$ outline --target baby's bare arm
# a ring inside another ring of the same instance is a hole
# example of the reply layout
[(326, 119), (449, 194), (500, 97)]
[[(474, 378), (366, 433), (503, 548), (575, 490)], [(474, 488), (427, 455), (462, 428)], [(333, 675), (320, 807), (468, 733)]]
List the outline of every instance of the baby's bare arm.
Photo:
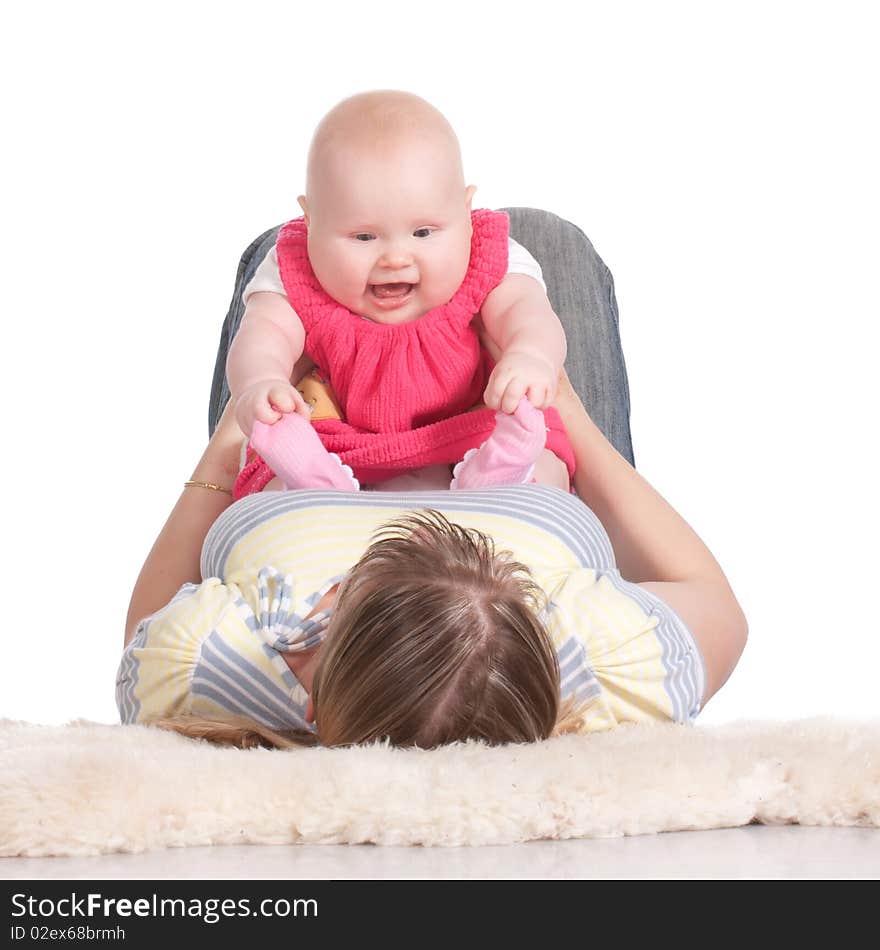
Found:
[(564, 330), (541, 285), (533, 278), (524, 274), (509, 274), (485, 299), (481, 312), (482, 320), (486, 330), (499, 347), (502, 353), (521, 352), (547, 360), (555, 369), (557, 376), (563, 366), (567, 350)]
[(485, 394), (486, 404), (492, 408), (500, 408), (512, 412), (522, 395), (528, 394), (532, 403), (541, 408), (548, 406), (556, 393), (556, 382), (564, 364), (567, 348), (564, 330), (540, 284), (533, 278), (523, 274), (509, 274), (487, 297), (481, 310), (482, 322), (486, 332), (501, 352)]
[(229, 349), (226, 368), (231, 393), (237, 397), (255, 383), (270, 380), (289, 380), (294, 366), (303, 352), (305, 332), (301, 322), (285, 297), (271, 292), (259, 292), (250, 296), (238, 331)]
[(291, 376), (303, 353), (305, 332), (301, 322), (283, 295), (270, 292), (259, 292), (250, 296), (239, 330), (230, 347), (226, 367), (231, 393), (237, 399), (236, 418), (244, 433), (250, 437), (255, 421), (270, 425), (279, 420), (283, 414), (296, 411), (307, 415), (308, 407), (291, 382)]

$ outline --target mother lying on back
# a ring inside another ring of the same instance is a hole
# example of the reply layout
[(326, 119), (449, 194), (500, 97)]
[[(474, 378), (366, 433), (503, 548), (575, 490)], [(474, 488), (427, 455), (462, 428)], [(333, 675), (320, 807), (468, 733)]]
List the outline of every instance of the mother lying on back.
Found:
[[(556, 403), (576, 455), (576, 496), (538, 484), (464, 492), (354, 493), (327, 491), (262, 492), (232, 504), (228, 493), (197, 487), (186, 487), (146, 560), (131, 599), (116, 697), (123, 723), (153, 723), (191, 735), (239, 745), (350, 744), (388, 738), (393, 745), (429, 747), (473, 737), (496, 743), (540, 740), (562, 731), (599, 731), (623, 722), (674, 721), (689, 724), (730, 675), (746, 643), (747, 622), (719, 565), (693, 530), (605, 439), (564, 376)], [(229, 405), (191, 479), (227, 487), (237, 475), (242, 436)]]

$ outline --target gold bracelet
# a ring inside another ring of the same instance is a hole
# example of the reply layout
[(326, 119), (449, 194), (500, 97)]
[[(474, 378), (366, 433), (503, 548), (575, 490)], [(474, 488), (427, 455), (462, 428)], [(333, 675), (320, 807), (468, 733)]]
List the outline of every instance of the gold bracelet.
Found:
[(232, 494), (232, 490), (215, 484), (201, 481), (189, 480), (184, 483), (184, 488), (193, 487), (198, 487), (221, 492), (231, 495)]

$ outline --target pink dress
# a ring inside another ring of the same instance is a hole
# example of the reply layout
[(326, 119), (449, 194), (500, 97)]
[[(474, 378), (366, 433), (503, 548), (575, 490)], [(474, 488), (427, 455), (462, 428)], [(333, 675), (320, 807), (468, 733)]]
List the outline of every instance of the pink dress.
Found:
[[(459, 462), (468, 449), (479, 447), (492, 433), (495, 411), (478, 407), (494, 363), (481, 344), (472, 323), (487, 296), (506, 276), (509, 221), (506, 213), (480, 209), (472, 211), (473, 232), (469, 265), (464, 280), (451, 300), (413, 321), (395, 325), (378, 324), (357, 315), (330, 297), (317, 281), (307, 254), (307, 230), (303, 217), (292, 220), (280, 229), (276, 246), (280, 274), (288, 300), (305, 327), (305, 351), (332, 386), (345, 418), (316, 420), (312, 423), (326, 449), (337, 454), (362, 485), (385, 480), (403, 472), (434, 464)], [(547, 446), (566, 462), (571, 477), (574, 471), (574, 456), (557, 411), (544, 410), (548, 427)], [(260, 490), (274, 475), (258, 456), (241, 473), (235, 487), (235, 498)]]

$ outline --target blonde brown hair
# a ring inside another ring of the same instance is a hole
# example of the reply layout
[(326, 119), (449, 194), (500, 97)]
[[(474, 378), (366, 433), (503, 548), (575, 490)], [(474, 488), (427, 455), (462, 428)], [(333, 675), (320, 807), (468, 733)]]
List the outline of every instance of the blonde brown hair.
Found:
[[(429, 748), (456, 741), (479, 738), (491, 744), (534, 741), (571, 728), (565, 710), (560, 710), (557, 654), (540, 617), (545, 597), (525, 567), (483, 533), (457, 525), (431, 510), (402, 517), (379, 528), (367, 550), (342, 582), (311, 686), (319, 742), (332, 747), (388, 739), (393, 745)], [(315, 743), (315, 737), (298, 730), (281, 733), (241, 720), (222, 722), (178, 718), (154, 723), (185, 734), (243, 747), (258, 745), (286, 747)]]

